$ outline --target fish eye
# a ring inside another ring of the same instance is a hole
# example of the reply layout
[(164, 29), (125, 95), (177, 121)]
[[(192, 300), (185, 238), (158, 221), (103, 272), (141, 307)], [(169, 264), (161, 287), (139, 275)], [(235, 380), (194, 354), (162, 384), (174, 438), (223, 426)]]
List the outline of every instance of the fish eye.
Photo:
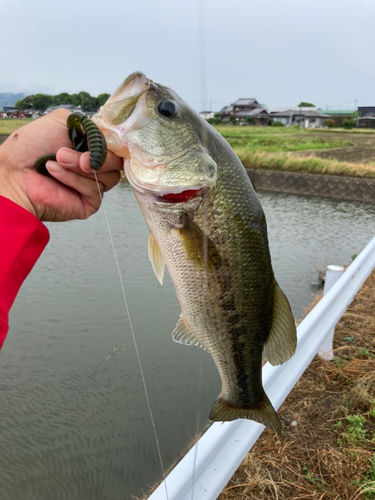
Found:
[(161, 102), (158, 107), (158, 110), (161, 115), (164, 116), (168, 118), (173, 118), (177, 113), (177, 109), (174, 103), (170, 101), (166, 100)]

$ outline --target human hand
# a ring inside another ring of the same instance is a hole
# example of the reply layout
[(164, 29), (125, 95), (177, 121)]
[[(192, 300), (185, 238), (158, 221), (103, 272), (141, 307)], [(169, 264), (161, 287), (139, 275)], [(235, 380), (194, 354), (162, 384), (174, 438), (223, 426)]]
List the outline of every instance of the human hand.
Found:
[[(36, 216), (41, 221), (66, 221), (76, 219), (86, 219), (100, 208), (101, 198), (93, 171), (89, 165), (89, 153), (80, 153), (70, 149), (72, 145), (68, 135), (66, 120), (70, 113), (64, 108), (53, 112), (26, 125), (10, 135), (0, 148), (0, 195), (10, 199)], [(116, 185), (120, 179), (120, 171), (123, 167), (123, 160), (108, 152), (106, 162), (97, 173), (97, 177), (101, 193), (108, 191)], [(50, 161), (45, 165), (53, 178), (42, 175), (37, 172), (34, 165), (36, 160), (43, 155), (56, 153), (56, 162)]]

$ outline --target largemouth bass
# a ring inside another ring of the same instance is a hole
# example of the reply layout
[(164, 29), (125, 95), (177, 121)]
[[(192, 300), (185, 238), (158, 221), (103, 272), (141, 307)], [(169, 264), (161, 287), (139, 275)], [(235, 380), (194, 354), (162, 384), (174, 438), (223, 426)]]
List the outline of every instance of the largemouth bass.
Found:
[(176, 342), (203, 347), (212, 356), (221, 377), (222, 388), (209, 417), (211, 421), (228, 421), (240, 418), (250, 419), (263, 424), (277, 432), (281, 431), (280, 421), (262, 386), (262, 351), (273, 365), (282, 364), (292, 356), (296, 347), (296, 328), (288, 301), (276, 282), (271, 264), (265, 216), (244, 168), (238, 158), (223, 137), (185, 103), (175, 92), (164, 86), (154, 83), (141, 73), (134, 73), (128, 77), (102, 108), (94, 119), (106, 138), (108, 149), (124, 159), (124, 168), (149, 229), (149, 257), (158, 280), (162, 283), (165, 264), (169, 270), (181, 308), (181, 316), (172, 335)]

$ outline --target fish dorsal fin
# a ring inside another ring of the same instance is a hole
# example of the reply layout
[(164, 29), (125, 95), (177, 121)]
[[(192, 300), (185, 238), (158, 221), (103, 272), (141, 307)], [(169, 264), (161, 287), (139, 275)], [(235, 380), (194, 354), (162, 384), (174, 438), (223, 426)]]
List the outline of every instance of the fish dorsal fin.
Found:
[(148, 252), (150, 261), (155, 274), (158, 280), (161, 285), (163, 284), (163, 280), (165, 265), (163, 256), (155, 239), (153, 235), (149, 232), (148, 243)]
[(187, 345), (192, 345), (204, 348), (191, 331), (187, 324), (182, 315), (181, 315), (173, 332), (172, 337), (175, 342)]
[(273, 319), (272, 327), (267, 340), (264, 345), (264, 351), (266, 356), (270, 363), (274, 366), (282, 364), (288, 360), (294, 353), (296, 348), (297, 343), (296, 328), (294, 319), (288, 300), (280, 288), (275, 280)]
[(187, 215), (183, 214), (181, 220), (183, 224), (182, 228), (177, 229), (189, 261), (194, 265), (200, 268), (207, 267), (207, 271), (212, 271), (221, 266), (221, 258), (214, 244), (208, 236), (204, 234), (202, 230), (192, 221), (188, 217)]

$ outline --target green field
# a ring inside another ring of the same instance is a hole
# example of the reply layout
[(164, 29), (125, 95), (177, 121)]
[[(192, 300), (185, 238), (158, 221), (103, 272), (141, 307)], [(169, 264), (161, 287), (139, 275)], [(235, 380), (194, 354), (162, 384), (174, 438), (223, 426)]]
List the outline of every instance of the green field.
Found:
[[(301, 172), (370, 177), (375, 178), (375, 130), (359, 129), (350, 130), (336, 129), (303, 129), (282, 127), (232, 126), (215, 126), (232, 147), (246, 168), (251, 168), (294, 171)], [(33, 120), (29, 119), (0, 119), (0, 135), (7, 135)]]
[(369, 177), (375, 177), (375, 130), (311, 129), (304, 129), (280, 127), (232, 126), (215, 126), (232, 147), (246, 168), (278, 170)]
[(30, 119), (16, 119), (0, 118), (0, 135), (8, 135), (12, 133), (19, 128), (34, 120)]

